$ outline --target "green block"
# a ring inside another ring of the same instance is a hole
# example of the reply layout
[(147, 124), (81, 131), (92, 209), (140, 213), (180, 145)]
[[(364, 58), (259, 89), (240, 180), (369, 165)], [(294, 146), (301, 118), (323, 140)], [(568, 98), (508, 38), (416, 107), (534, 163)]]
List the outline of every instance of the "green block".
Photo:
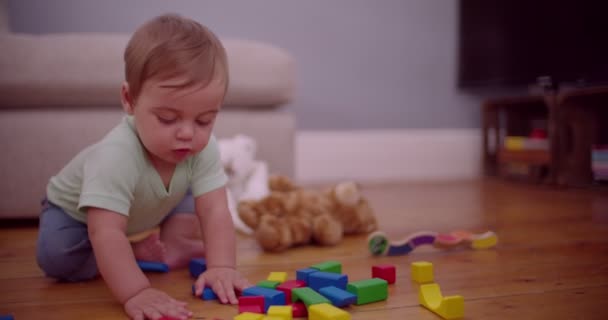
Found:
[(275, 289), (281, 283), (277, 281), (266, 280), (262, 280), (256, 284), (257, 286), (266, 288)]
[(388, 282), (382, 279), (376, 278), (348, 283), (347, 287), (347, 291), (357, 296), (357, 300), (355, 304), (358, 305), (370, 303), (380, 301), (386, 300), (388, 296)]
[(311, 268), (316, 269), (320, 271), (336, 273), (341, 274), (342, 268), (342, 266), (340, 262), (334, 261), (328, 261), (321, 263), (311, 266)]
[(301, 288), (296, 288), (292, 289), (292, 302), (296, 302), (299, 300), (303, 301), (307, 308), (312, 305), (323, 303), (327, 303), (331, 304), (331, 301), (326, 298), (309, 287), (303, 287)]

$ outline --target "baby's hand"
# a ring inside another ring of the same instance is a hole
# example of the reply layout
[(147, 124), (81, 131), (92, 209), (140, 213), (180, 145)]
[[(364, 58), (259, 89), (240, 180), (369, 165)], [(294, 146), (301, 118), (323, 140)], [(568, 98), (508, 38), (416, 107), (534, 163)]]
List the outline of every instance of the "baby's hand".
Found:
[(175, 300), (165, 293), (159, 290), (151, 288), (147, 288), (132, 297), (125, 303), (124, 308), (126, 312), (131, 319), (138, 320), (150, 319), (157, 320), (166, 317), (174, 319), (188, 319), (193, 314), (186, 307), (186, 303), (181, 301)]
[(226, 303), (237, 304), (238, 302), (234, 289), (241, 291), (252, 285), (238, 272), (235, 269), (227, 267), (216, 267), (214, 268), (209, 268), (199, 276), (195, 283), (195, 295), (200, 296), (205, 286), (212, 288), (222, 303)]

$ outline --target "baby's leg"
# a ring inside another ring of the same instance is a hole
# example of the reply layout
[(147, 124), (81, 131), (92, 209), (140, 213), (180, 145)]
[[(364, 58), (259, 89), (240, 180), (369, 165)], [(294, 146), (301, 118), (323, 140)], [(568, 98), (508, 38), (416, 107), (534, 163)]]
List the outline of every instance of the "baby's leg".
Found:
[(165, 246), (166, 250), (166, 262), (170, 268), (178, 268), (187, 266), (191, 258), (204, 256), (205, 252), (201, 234), (200, 225), (198, 218), (195, 213), (193, 196), (189, 192), (182, 201), (170, 214), (166, 219), (161, 226), (160, 239)]
[(39, 233), (37, 244), (37, 262), (46, 275), (64, 281), (80, 281), (92, 279), (98, 275), (98, 271), (94, 254), (88, 236), (87, 225), (72, 218), (61, 209), (45, 200), (43, 211), (40, 218)]

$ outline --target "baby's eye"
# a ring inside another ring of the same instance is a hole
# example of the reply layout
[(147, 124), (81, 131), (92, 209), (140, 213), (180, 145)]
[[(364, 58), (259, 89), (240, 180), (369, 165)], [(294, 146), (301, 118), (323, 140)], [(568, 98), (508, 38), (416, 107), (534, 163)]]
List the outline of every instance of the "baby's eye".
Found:
[(157, 117), (159, 121), (160, 122), (164, 124), (171, 124), (175, 122), (176, 120), (176, 118), (169, 117), (165, 117), (157, 116)]
[(196, 120), (197, 125), (202, 126), (206, 126), (210, 124), (212, 122), (209, 120)]

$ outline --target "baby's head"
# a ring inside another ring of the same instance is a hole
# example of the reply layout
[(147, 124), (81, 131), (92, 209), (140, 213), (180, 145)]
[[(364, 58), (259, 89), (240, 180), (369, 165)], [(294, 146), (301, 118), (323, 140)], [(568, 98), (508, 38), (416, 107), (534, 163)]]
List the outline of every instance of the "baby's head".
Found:
[(153, 161), (174, 164), (203, 149), (209, 140), (215, 119), (224, 98), (228, 83), (228, 66), (225, 50), (217, 37), (208, 29), (195, 21), (175, 15), (170, 14), (156, 17), (138, 28), (131, 38), (124, 53), (126, 80), (121, 90), (122, 103), (126, 112), (134, 116), (137, 130), (141, 140)]

